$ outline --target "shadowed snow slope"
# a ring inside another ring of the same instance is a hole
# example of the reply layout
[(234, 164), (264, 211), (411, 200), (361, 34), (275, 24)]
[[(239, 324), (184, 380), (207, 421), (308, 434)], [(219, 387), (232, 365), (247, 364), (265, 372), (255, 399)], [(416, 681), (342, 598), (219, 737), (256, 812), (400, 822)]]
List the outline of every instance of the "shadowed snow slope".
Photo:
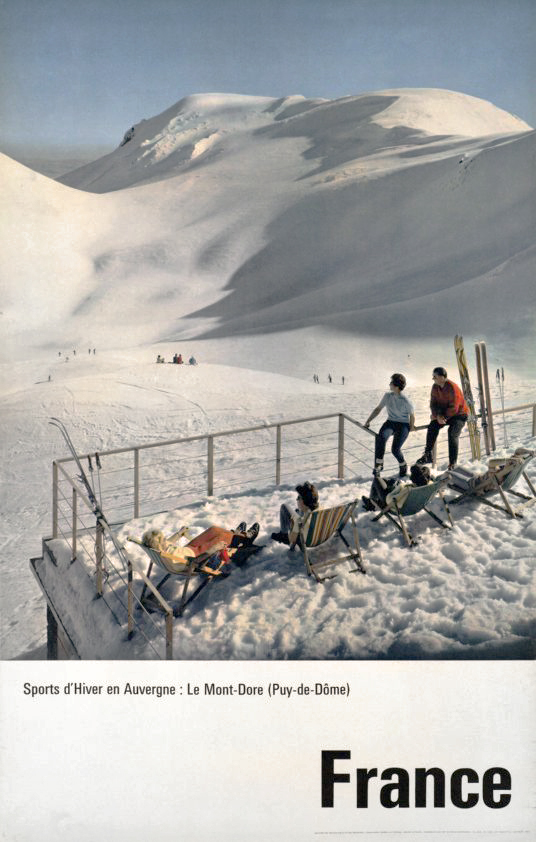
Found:
[(521, 356), (533, 336), (535, 253), (534, 131), (519, 119), (475, 97), (433, 89), (404, 89), (347, 97), (333, 101), (212, 94), (187, 97), (163, 113), (135, 126), (132, 137), (110, 154), (53, 182), (2, 156), (0, 162), (6, 208), (3, 311), (7, 358), (46, 340), (53, 345), (86, 343), (88, 335), (101, 347), (127, 347), (182, 338), (237, 337), (320, 327), (353, 335), (425, 340), (470, 330), (496, 341), (514, 334)]

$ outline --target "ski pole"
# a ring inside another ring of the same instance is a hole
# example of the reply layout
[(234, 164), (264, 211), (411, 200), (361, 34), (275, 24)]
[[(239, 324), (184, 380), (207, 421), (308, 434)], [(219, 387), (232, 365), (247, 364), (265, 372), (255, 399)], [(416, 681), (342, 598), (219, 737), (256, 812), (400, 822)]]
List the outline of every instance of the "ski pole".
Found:
[[(505, 415), (504, 396), (504, 368), (496, 370), (496, 378), (499, 390), (500, 395), (503, 418), (503, 436), (504, 446), (507, 447), (509, 443), (508, 440)], [(502, 372), (502, 381), (501, 378), (501, 370)]]

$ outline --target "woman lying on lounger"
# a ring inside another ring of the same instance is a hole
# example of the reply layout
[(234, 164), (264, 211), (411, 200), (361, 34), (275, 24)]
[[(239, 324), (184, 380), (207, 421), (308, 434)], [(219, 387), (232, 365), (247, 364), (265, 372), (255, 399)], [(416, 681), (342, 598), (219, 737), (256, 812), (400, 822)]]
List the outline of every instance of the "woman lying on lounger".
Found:
[[(175, 572), (180, 572), (187, 567), (190, 559), (205, 555), (207, 560), (217, 553), (222, 554), (222, 562), (226, 560), (235, 553), (238, 548), (252, 546), (259, 532), (259, 523), (254, 523), (248, 530), (244, 521), (234, 530), (227, 530), (218, 526), (212, 526), (190, 541), (185, 546), (181, 546), (176, 543), (187, 531), (185, 527), (173, 534), (167, 539), (160, 530), (147, 530), (142, 537), (142, 544), (158, 551), (162, 557), (170, 567), (175, 568)], [(214, 569), (204, 565), (199, 568), (202, 572), (215, 573)]]

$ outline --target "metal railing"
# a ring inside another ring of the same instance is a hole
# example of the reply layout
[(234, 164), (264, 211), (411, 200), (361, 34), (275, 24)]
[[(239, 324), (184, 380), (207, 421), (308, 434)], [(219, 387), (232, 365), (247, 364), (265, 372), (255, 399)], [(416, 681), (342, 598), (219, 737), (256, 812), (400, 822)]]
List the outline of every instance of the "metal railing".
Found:
[[(151, 591), (164, 618), (164, 632), (136, 596), (132, 563), (127, 553), (119, 546), (109, 524), (115, 522), (109, 513), (114, 512), (116, 525), (141, 517), (144, 508), (148, 515), (177, 508), (185, 498), (190, 502), (229, 491), (235, 484), (243, 493), (252, 482), (256, 488), (281, 485), (285, 478), (294, 483), (300, 475), (335, 477), (341, 481), (349, 470), (356, 479), (365, 467), (369, 479), (374, 459), (374, 432), (346, 413), (333, 413), (228, 430), (110, 450), (79, 456), (92, 467), (114, 459), (103, 477), (100, 470), (94, 483), (108, 521), (95, 518), (90, 500), (65, 465), (75, 463), (70, 456), (53, 462), (52, 496), (53, 500), (52, 537), (64, 539), (70, 548), (72, 560), (81, 561), (94, 575), (96, 596), (110, 595), (108, 602), (120, 625), (126, 622), (128, 640), (138, 631), (154, 647), (141, 622), (135, 618), (135, 610), (153, 625), (155, 635), (163, 637), (167, 659), (173, 655), (173, 609), (138, 568), (136, 574)], [(505, 414), (532, 411), (532, 436), (536, 436), (536, 402), (505, 409)], [(404, 449), (409, 452), (424, 449), (420, 437), (419, 442), (409, 439)], [(460, 454), (471, 454), (466, 430), (460, 441)], [(165, 458), (149, 461), (147, 456), (165, 450)], [(233, 441), (234, 447), (219, 448), (222, 441)], [(177, 494), (176, 483), (183, 484), (184, 494)], [(425, 431), (428, 425), (418, 425), (416, 432)], [(255, 471), (252, 477), (245, 473), (245, 469)], [(439, 448), (446, 448), (445, 436)], [(306, 429), (297, 435), (300, 425)]]

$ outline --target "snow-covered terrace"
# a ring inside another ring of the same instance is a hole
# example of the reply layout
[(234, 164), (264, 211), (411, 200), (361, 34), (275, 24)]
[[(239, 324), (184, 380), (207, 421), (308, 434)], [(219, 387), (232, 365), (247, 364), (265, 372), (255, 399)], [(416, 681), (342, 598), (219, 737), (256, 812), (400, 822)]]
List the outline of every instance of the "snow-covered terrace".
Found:
[[(90, 474), (111, 528), (95, 529), (95, 520), (82, 491), (66, 470), (68, 459), (55, 462), (53, 538), (43, 539), (43, 558), (32, 560), (32, 568), (47, 598), (49, 626), (49, 656), (114, 659), (173, 658), (185, 659), (450, 658), (527, 658), (534, 657), (536, 509), (526, 509), (524, 518), (512, 520), (493, 509), (472, 502), (453, 507), (454, 529), (443, 530), (424, 514), (414, 518), (410, 528), (421, 538), (418, 546), (409, 550), (393, 526), (374, 522), (364, 510), (357, 519), (367, 576), (353, 576), (342, 563), (337, 577), (320, 585), (307, 576), (301, 555), (269, 540), (271, 532), (278, 529), (279, 506), (294, 501), (294, 484), (305, 479), (316, 481), (324, 507), (355, 499), (370, 491), (371, 434), (347, 416), (338, 414), (194, 437), (169, 443), (157, 442), (92, 456)], [(241, 521), (260, 521), (262, 551), (223, 581), (215, 581), (176, 619), (171, 615), (183, 582), (170, 579), (163, 588), (162, 612), (149, 613), (138, 604), (148, 560), (143, 550), (126, 540), (130, 536), (139, 538), (149, 526), (171, 533), (186, 523), (194, 536), (214, 523), (231, 528)], [(509, 451), (519, 444), (534, 447), (534, 406), (525, 405), (511, 416)], [(485, 470), (487, 460), (471, 464), (467, 435), (462, 439), (461, 464)], [(422, 449), (423, 431), (406, 453), (412, 462)], [(534, 481), (536, 470), (532, 464), (528, 472)], [(128, 548), (118, 554), (116, 544)], [(445, 459), (440, 448), (438, 465)]]

